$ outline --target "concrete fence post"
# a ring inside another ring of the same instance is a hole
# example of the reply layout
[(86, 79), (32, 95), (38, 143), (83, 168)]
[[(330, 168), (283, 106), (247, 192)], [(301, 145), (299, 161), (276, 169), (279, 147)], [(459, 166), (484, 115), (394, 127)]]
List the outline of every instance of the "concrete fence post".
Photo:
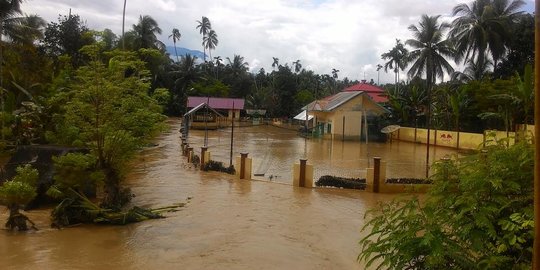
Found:
[(314, 169), (313, 170), (313, 165), (308, 165), (307, 163), (307, 159), (300, 159), (300, 163), (293, 164), (293, 186), (300, 187), (312, 188), (313, 186), (313, 177), (314, 177), (313, 173)]
[(240, 179), (245, 179), (246, 161), (248, 154), (249, 153), (241, 153), (240, 170)]
[(182, 142), (182, 155), (185, 156), (187, 155), (187, 148), (188, 144), (186, 142)]
[(301, 187), (305, 187), (306, 177), (306, 171), (307, 159), (300, 159), (300, 169), (299, 182), (299, 186)]
[(379, 190), (381, 178), (381, 158), (379, 157), (374, 157), (374, 168), (373, 187), (373, 192), (375, 193), (379, 193)]
[(186, 152), (186, 154), (188, 162), (192, 163), (190, 162), (192, 162), (193, 151), (193, 147), (188, 146), (186, 149), (187, 149)]
[(208, 147), (204, 146), (202, 147), (201, 148), (200, 165), (201, 170), (202, 170), (204, 166), (207, 161), (206, 159), (205, 161), (206, 150), (207, 152)]

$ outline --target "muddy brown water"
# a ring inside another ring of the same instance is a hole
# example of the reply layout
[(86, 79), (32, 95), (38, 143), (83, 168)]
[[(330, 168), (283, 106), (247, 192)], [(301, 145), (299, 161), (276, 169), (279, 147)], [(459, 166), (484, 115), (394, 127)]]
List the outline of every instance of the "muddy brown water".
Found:
[[(290, 170), (294, 161), (307, 156), (308, 162), (315, 165), (315, 175), (336, 174), (364, 177), (367, 153), (364, 145), (353, 142), (306, 140), (287, 130), (266, 126), (235, 129), (235, 155), (246, 150), (254, 160), (254, 169), (265, 170), (265, 175), (258, 181), (237, 180), (234, 176), (211, 172), (200, 172), (188, 164), (180, 152), (179, 119), (169, 119), (170, 129), (157, 139), (158, 146), (143, 150), (136, 159), (126, 181), (136, 195), (133, 204), (149, 207), (158, 207), (186, 201), (188, 197), (193, 197), (181, 211), (167, 214), (167, 218), (122, 226), (83, 225), (59, 230), (49, 228), (49, 208), (27, 212), (41, 230), (27, 233), (0, 231), (0, 269), (365, 269), (355, 261), (359, 251), (357, 242), (361, 237), (360, 229), (365, 222), (363, 217), (366, 210), (375, 206), (377, 202), (390, 200), (394, 195), (376, 194), (360, 191), (333, 189), (306, 189), (291, 187)], [(368, 144), (369, 153), (400, 164), (389, 165), (389, 176), (400, 174), (421, 177), (423, 173), (425, 147), (417, 145), (395, 142), (391, 144)], [(214, 159), (229, 163), (230, 130), (209, 131), (209, 148)], [(203, 140), (204, 130), (190, 133), (190, 143), (199, 148)], [(434, 149), (434, 155), (438, 157), (454, 152), (450, 149)], [(6, 220), (7, 211), (0, 210), (0, 220)], [(275, 176), (269, 181), (268, 175)]]

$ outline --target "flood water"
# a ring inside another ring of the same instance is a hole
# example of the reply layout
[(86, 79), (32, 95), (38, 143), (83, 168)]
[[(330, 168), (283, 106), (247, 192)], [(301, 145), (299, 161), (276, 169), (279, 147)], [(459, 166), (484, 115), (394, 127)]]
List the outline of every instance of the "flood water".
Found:
[[(41, 230), (36, 232), (20, 233), (0, 230), (0, 269), (365, 269), (355, 261), (359, 251), (357, 242), (361, 237), (360, 229), (364, 223), (363, 217), (366, 210), (375, 206), (377, 202), (390, 200), (394, 195), (376, 194), (361, 191), (334, 189), (308, 189), (291, 187), (290, 171), (293, 162), (307, 156), (309, 163), (314, 165), (316, 177), (325, 174), (364, 177), (368, 154), (365, 147), (357, 142), (347, 142), (316, 140), (304, 140), (288, 130), (265, 126), (235, 129), (234, 155), (246, 151), (254, 160), (253, 170), (266, 171), (259, 181), (238, 180), (234, 176), (211, 172), (201, 172), (189, 165), (182, 156), (178, 129), (181, 123), (176, 119), (169, 119), (171, 128), (156, 140), (158, 146), (142, 150), (125, 182), (136, 195), (132, 204), (148, 207), (157, 207), (185, 201), (190, 197), (189, 203), (181, 211), (167, 214), (167, 218), (122, 226), (107, 226), (85, 225), (59, 230), (49, 228), (49, 208), (27, 212)], [(368, 143), (369, 156), (377, 155), (388, 161), (388, 175), (398, 177), (422, 177), (426, 148), (418, 145), (395, 142), (389, 145)], [(229, 163), (230, 130), (209, 131), (209, 148), (213, 159)], [(190, 143), (200, 150), (204, 131), (190, 132)], [(454, 153), (448, 149), (435, 149), (433, 153), (437, 157)], [(7, 220), (7, 210), (0, 210), (0, 220)], [(268, 175), (273, 175), (271, 182)]]
[[(373, 165), (373, 157), (379, 157), (387, 163), (387, 178), (424, 178), (426, 173), (426, 145), (396, 141), (385, 143), (315, 139), (307, 139), (297, 136), (298, 132), (272, 126), (257, 126), (251, 127), (234, 128), (233, 157), (239, 156), (241, 152), (247, 152), (253, 160), (253, 174), (264, 174), (264, 176), (254, 176), (254, 179), (267, 180), (292, 184), (292, 166), (303, 158), (308, 158), (308, 164), (314, 165), (314, 178), (318, 179), (321, 175), (330, 175), (346, 177), (365, 178), (367, 165)], [(211, 153), (212, 160), (222, 161), (227, 167), (230, 162), (231, 136), (231, 128), (214, 131), (208, 131), (208, 149)], [(457, 153), (454, 149), (431, 146), (430, 151), (430, 164), (448, 155), (453, 155)], [(200, 148), (204, 142), (204, 130), (190, 131), (188, 142), (193, 146), (196, 153), (200, 155)]]

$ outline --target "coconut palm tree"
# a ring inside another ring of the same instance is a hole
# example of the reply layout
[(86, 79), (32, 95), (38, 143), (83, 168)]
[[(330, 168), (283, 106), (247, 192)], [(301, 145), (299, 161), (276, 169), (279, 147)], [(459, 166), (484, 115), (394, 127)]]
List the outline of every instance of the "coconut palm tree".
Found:
[(407, 64), (408, 58), (408, 50), (404, 46), (399, 39), (396, 39), (396, 45), (391, 50), (386, 53), (382, 54), (381, 57), (384, 60), (390, 60), (384, 64), (385, 72), (387, 72), (389, 68), (394, 70), (395, 76), (395, 87), (397, 90), (400, 79), (399, 78), (399, 71), (404, 70)]
[(185, 109), (185, 105), (187, 100), (188, 92), (192, 84), (200, 80), (202, 76), (201, 70), (197, 68), (196, 63), (196, 57), (189, 54), (185, 54), (185, 55), (181, 57), (179, 62), (175, 63), (171, 66), (170, 76), (174, 79), (174, 86), (172, 90), (172, 96), (171, 98), (176, 110), (181, 107), (180, 112)]
[(455, 70), (452, 67), (444, 57), (454, 57), (454, 50), (450, 41), (444, 38), (444, 33), (450, 26), (446, 23), (438, 23), (439, 16), (434, 16), (422, 15), (421, 20), (418, 26), (410, 24), (409, 29), (412, 33), (414, 38), (407, 40), (405, 44), (410, 46), (414, 49), (409, 55), (412, 65), (408, 73), (412, 77), (421, 77), (425, 74), (426, 78), (427, 102), (427, 115), (426, 119), (427, 131), (426, 177), (428, 177), (429, 171), (429, 157), (430, 135), (431, 107), (431, 94), (432, 88), (435, 83), (437, 77), (443, 79), (445, 71), (450, 74)]
[(460, 140), (460, 123), (461, 115), (463, 115), (463, 112), (467, 107), (471, 101), (466, 92), (464, 88), (459, 89), (453, 93), (448, 93), (448, 99), (449, 107), (452, 111), (452, 115), (454, 118), (454, 126), (456, 130), (457, 134), (457, 141), (456, 148), (459, 148)]
[(338, 77), (338, 73), (340, 72), (340, 70), (333, 68), (332, 69), (332, 79), (333, 77), (336, 81)]
[(414, 140), (416, 143), (417, 139), (418, 118), (423, 112), (426, 107), (427, 95), (426, 90), (415, 85), (411, 87), (409, 92), (403, 96), (403, 101), (406, 109), (411, 113), (414, 118)]
[(300, 62), (300, 60), (297, 60), (293, 62), (293, 65), (296, 73), (299, 73), (301, 70), (302, 66)]
[(211, 30), (207, 33), (206, 37), (203, 38), (203, 44), (206, 49), (208, 49), (210, 59), (212, 59), (211, 50), (215, 49), (218, 44), (218, 37), (216, 32), (212, 29), (209, 29)]
[(279, 58), (275, 57), (271, 57), (273, 58), (272, 68), (274, 68), (274, 69), (278, 67), (279, 67)]
[(219, 79), (219, 69), (221, 65), (222, 67), (222, 61), (223, 61), (221, 57), (219, 56), (215, 57), (214, 56), (215, 61), (216, 75), (216, 79)]
[(205, 55), (206, 49), (204, 39), (207, 35), (208, 33), (211, 29), (211, 23), (209, 19), (207, 17), (203, 16), (202, 15), (202, 19), (199, 21), (197, 21), (198, 25), (196, 27), (197, 30), (198, 28), (203, 37), (203, 44), (202, 42), (203, 50), (203, 54), (204, 62), (206, 62), (206, 53)]
[[(475, 60), (471, 59), (467, 60), (467, 63), (463, 72), (455, 71), (457, 72), (452, 73), (451, 78), (452, 81), (464, 82), (468, 82), (476, 80), (482, 80), (488, 74), (490, 69), (493, 65), (492, 61), (488, 59), (484, 56), (475, 61)], [(484, 62), (482, 63), (478, 63), (479, 60)]]
[(161, 28), (159, 28), (158, 24), (151, 16), (147, 15), (143, 16), (141, 15), (137, 24), (133, 25), (133, 31), (135, 35), (134, 42), (135, 48), (139, 49), (142, 48), (157, 48), (162, 47), (161, 42), (157, 38), (156, 34), (161, 34), (162, 32)]
[(520, 0), (514, 0), (510, 2), (507, 0), (475, 0), (470, 5), (464, 4), (460, 4), (453, 8), (452, 16), (458, 16), (452, 23), (452, 28), (450, 32), (450, 36), (455, 39), (457, 52), (456, 57), (457, 61), (473, 59), (477, 58), (477, 63), (484, 63), (485, 52), (489, 51), (495, 66), (500, 58), (506, 53), (506, 45), (511, 36), (510, 29), (510, 22), (514, 20), (516, 16), (522, 13), (519, 8), (524, 5), (524, 1)]
[(37, 15), (29, 15), (17, 18), (17, 21), (18, 22), (4, 25), (4, 32), (8, 39), (15, 43), (22, 44), (33, 44), (37, 40), (43, 38), (43, 34), (46, 23), (44, 19)]
[(376, 67), (377, 74), (378, 76), (377, 75), (378, 80), (377, 81), (377, 85), (380, 85), (380, 79), (379, 72), (381, 68), (382, 70), (383, 66), (379, 64), (377, 64)]
[(407, 45), (411, 46), (413, 50), (410, 54), (410, 58), (412, 65), (408, 73), (410, 77), (422, 77), (425, 73), (427, 85), (427, 91), (431, 89), (435, 82), (437, 77), (444, 78), (444, 72), (451, 73), (454, 71), (452, 67), (448, 62), (445, 57), (454, 57), (454, 50), (449, 39), (444, 39), (444, 31), (449, 28), (449, 24), (437, 22), (440, 16), (433, 16), (423, 15), (418, 26), (410, 24), (409, 29), (412, 33), (414, 38), (406, 41)]
[(333, 68), (332, 69), (332, 75), (334, 87), (334, 92), (337, 92), (337, 84), (338, 74), (340, 71), (340, 70)]
[(181, 36), (181, 35), (180, 31), (176, 28), (173, 28), (171, 35), (169, 35), (169, 38), (172, 38), (174, 46), (176, 58), (177, 58), (177, 62), (179, 62), (179, 59), (176, 46), (176, 42), (180, 40)]
[(238, 77), (241, 73), (247, 72), (249, 68), (249, 64), (243, 60), (245, 58), (239, 55), (234, 55), (232, 62), (229, 57), (226, 58), (228, 62), (228, 66), (230, 67), (233, 72), (234, 77)]

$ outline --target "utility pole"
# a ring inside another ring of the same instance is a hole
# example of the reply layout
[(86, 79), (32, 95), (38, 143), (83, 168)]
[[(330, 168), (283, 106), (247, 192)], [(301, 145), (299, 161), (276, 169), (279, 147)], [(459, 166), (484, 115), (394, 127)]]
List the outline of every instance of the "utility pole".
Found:
[(206, 109), (205, 118), (205, 130), (204, 143), (204, 147), (207, 147), (208, 139), (208, 115), (209, 101), (210, 97), (207, 97)]
[(232, 109), (233, 107), (233, 111), (231, 119), (231, 133), (230, 150), (230, 163), (229, 167), (233, 166), (232, 165), (233, 153), (233, 146), (234, 130), (234, 126), (235, 110), (235, 106), (234, 101), (233, 99), (233, 104)]
[(535, 131), (534, 138), (535, 158), (534, 163), (534, 220), (535, 224), (534, 228), (533, 259), (533, 264), (532, 269), (540, 269), (540, 0), (535, 0), (535, 75), (535, 79), (534, 83), (535, 91), (535, 99), (534, 120), (535, 124), (534, 131)]
[(125, 39), (124, 35), (125, 31), (125, 16), (126, 4), (127, 0), (124, 0), (123, 11), (122, 28), (122, 50), (125, 50)]

